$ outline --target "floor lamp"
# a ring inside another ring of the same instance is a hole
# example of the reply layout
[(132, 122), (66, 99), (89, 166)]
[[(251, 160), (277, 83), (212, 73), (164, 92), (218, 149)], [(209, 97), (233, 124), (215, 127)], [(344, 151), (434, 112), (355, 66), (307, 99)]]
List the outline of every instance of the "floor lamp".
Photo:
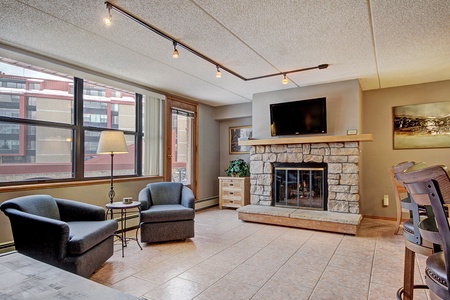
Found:
[(111, 163), (110, 170), (111, 168), (110, 185), (110, 190), (108, 194), (109, 200), (110, 198), (110, 203), (113, 203), (115, 193), (113, 185), (113, 158), (115, 154), (123, 154), (128, 153), (128, 149), (125, 138), (124, 133), (121, 131), (110, 130), (106, 130), (101, 132), (101, 133), (98, 145), (97, 154), (111, 154)]

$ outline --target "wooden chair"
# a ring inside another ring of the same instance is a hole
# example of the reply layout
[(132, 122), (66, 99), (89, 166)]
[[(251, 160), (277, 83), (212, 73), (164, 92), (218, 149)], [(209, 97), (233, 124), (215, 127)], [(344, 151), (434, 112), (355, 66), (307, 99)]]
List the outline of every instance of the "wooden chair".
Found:
[[(450, 299), (450, 289), (448, 281), (450, 278), (450, 268), (446, 268), (450, 265), (450, 232), (445, 203), (450, 203), (450, 183), (449, 174), (447, 168), (443, 166), (432, 166), (427, 168), (410, 172), (405, 172), (402, 177), (405, 186), (410, 196), (418, 205), (422, 205), (428, 207), (432, 206), (432, 211), (427, 219), (423, 220), (419, 225), (419, 228), (422, 238), (434, 244), (434, 253), (429, 256), (426, 261), (425, 276), (426, 283), (430, 290), (433, 299)], [(443, 251), (440, 251), (442, 246)]]
[(397, 234), (401, 226), (402, 217), (402, 213), (401, 200), (405, 199), (400, 196), (406, 194), (406, 189), (405, 189), (401, 180), (396, 178), (395, 173), (399, 173), (414, 165), (414, 162), (410, 161), (406, 161), (391, 167), (389, 170), (390, 177), (392, 182), (394, 191), (394, 195), (396, 202), (397, 214), (395, 231), (394, 232), (395, 236)]
[[(410, 218), (403, 223), (403, 235), (405, 239), (404, 277), (404, 282), (403, 287), (398, 290), (397, 295), (397, 299), (412, 300), (414, 295), (414, 289), (424, 289), (428, 287), (425, 285), (414, 285), (414, 279), (415, 257), (416, 253), (428, 256), (433, 253), (433, 245), (427, 241), (423, 240), (418, 227), (422, 219), (421, 215), (426, 215), (427, 210), (423, 206), (419, 206), (408, 194), (408, 196), (400, 201), (401, 207), (410, 211)], [(406, 173), (426, 168), (428, 166), (424, 163), (404, 162), (391, 167), (398, 184), (404, 188), (404, 177)], [(431, 207), (428, 207), (428, 213), (432, 212)]]

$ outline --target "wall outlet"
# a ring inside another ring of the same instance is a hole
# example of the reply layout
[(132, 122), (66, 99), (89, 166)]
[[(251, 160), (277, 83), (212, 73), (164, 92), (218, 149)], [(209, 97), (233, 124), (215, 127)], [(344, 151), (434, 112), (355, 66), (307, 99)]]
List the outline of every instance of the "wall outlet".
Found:
[(383, 200), (383, 206), (385, 207), (389, 206), (389, 197), (388, 195), (384, 195)]

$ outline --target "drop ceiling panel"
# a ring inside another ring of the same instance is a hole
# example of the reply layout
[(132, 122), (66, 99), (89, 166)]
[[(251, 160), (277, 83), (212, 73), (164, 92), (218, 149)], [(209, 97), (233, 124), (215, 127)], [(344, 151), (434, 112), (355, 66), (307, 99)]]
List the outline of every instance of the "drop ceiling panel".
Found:
[(371, 0), (374, 19), (374, 29), (381, 82), (381, 87), (389, 87), (450, 79), (450, 1), (438, 1), (434, 0), (424, 1), (395, 1)]
[(251, 101), (255, 93), (358, 78), (364, 90), (402, 85), (450, 79), (450, 37), (448, 33), (450, 9), (448, 0), (394, 0), (390, 1), (378, 0), (361, 1), (357, 0), (294, 0), (286, 1), (264, 0), (259, 1), (245, 0), (168, 0), (164, 1), (118, 0), (114, 2), (204, 54), (246, 77), (256, 76), (329, 63), (329, 69), (288, 74), (289, 84), (281, 85), (282, 76), (245, 82), (223, 71), (222, 79), (215, 78), (215, 67), (181, 48), (179, 60), (171, 58), (173, 47), (171, 43), (141, 26), (112, 11), (113, 26), (105, 27), (101, 19), (108, 14), (103, 0), (69, 1), (30, 0), (26, 1), (0, 0), (0, 42), (52, 57), (99, 72), (139, 83), (160, 91), (164, 91), (217, 106)]
[[(368, 73), (376, 74), (376, 65), (370, 27), (370, 15), (366, 1), (253, 1), (249, 0), (237, 1), (216, 1), (196, 0), (204, 9), (238, 36), (263, 57), (282, 71), (292, 70), (329, 62), (330, 68), (320, 73), (318, 78), (313, 77), (311, 72), (296, 75), (292, 77), (303, 77), (302, 82), (309, 83), (318, 79), (326, 80), (334, 80), (342, 76), (350, 78), (366, 77)], [(370, 82), (366, 82), (370, 87), (377, 87), (377, 76), (369, 76)]]
[[(193, 48), (245, 77), (252, 77), (270, 73), (279, 72), (274, 67), (262, 59), (258, 54), (248, 47), (236, 36), (201, 8), (193, 2), (188, 0), (168, 0), (166, 1), (145, 1), (137, 2), (117, 1), (118, 4), (133, 12), (142, 19), (153, 25)], [(183, 55), (183, 50), (181, 50), (179, 55)]]

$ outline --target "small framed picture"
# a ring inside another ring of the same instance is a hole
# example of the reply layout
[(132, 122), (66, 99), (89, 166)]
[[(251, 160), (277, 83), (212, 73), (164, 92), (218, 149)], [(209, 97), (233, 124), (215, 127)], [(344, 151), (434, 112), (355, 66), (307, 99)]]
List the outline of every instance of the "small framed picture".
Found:
[(250, 152), (250, 150), (251, 146), (242, 146), (238, 145), (239, 139), (250, 139), (252, 136), (252, 127), (250, 126), (241, 126), (239, 127), (230, 127), (229, 130), (229, 154), (245, 154)]
[(349, 129), (351, 130), (347, 130), (347, 135), (356, 135), (357, 134), (357, 130), (355, 129)]

